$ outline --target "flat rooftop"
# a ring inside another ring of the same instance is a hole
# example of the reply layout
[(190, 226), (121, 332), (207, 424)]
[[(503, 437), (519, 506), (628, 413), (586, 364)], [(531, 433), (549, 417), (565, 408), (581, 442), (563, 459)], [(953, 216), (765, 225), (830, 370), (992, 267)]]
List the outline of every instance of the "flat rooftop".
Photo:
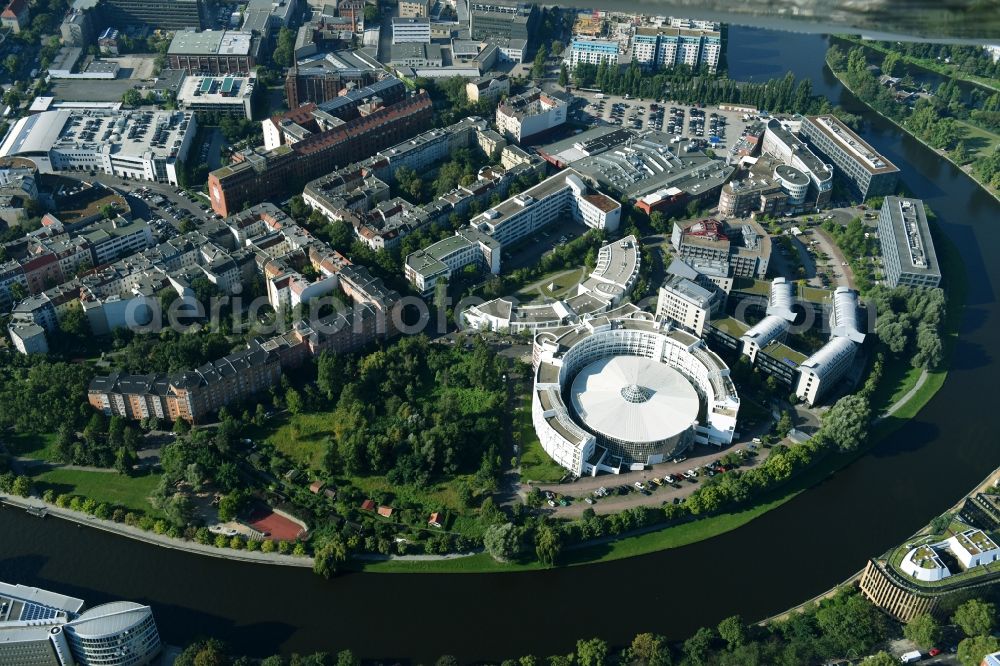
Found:
[(887, 210), (891, 221), (891, 230), (894, 238), (901, 269), (905, 273), (922, 273), (940, 275), (940, 269), (922, 201), (918, 199), (900, 198), (888, 195), (883, 202), (883, 210)]
[(735, 338), (739, 338), (745, 334), (750, 328), (746, 323), (732, 317), (726, 317), (717, 319), (710, 319), (709, 325)]
[(776, 340), (764, 346), (759, 351), (778, 361), (783, 362), (790, 367), (795, 368), (802, 364), (807, 359), (806, 355)]
[(816, 128), (847, 152), (864, 168), (873, 174), (879, 174), (900, 171), (897, 167), (886, 158), (878, 153), (867, 143), (841, 121), (833, 116), (809, 116), (806, 120), (812, 127)]
[(601, 187), (621, 193), (632, 199), (638, 199), (658, 191), (673, 188), (696, 195), (724, 183), (734, 171), (735, 166), (727, 165), (724, 160), (710, 157), (700, 151), (684, 152), (681, 144), (670, 144), (672, 135), (651, 130), (639, 131), (614, 127), (601, 127), (586, 131), (572, 138), (544, 146), (540, 152), (576, 170), (597, 182)]
[(248, 32), (224, 30), (215, 31), (211, 30), (200, 31), (190, 30), (177, 31), (167, 51), (168, 55), (249, 55), (251, 48), (252, 34)]
[(812, 173), (821, 181), (829, 180), (832, 176), (832, 168), (812, 152), (808, 146), (777, 119), (771, 118), (767, 124), (767, 130), (783, 143), (791, 147), (795, 155), (803, 164)]
[(177, 97), (179, 101), (190, 103), (211, 103), (224, 104), (244, 100), (252, 95), (256, 81), (256, 77), (230, 76), (189, 76), (184, 79)]

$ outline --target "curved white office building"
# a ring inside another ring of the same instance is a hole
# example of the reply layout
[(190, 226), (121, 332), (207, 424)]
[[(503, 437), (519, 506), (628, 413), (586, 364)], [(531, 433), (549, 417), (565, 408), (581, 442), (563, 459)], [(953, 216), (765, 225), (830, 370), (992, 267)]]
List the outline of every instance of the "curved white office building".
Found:
[(75, 619), (62, 627), (77, 665), (86, 666), (133, 666), (149, 664), (161, 652), (161, 643), (151, 610), (148, 606), (126, 601), (115, 601), (86, 610)]
[(834, 292), (830, 322), (831, 336), (828, 342), (800, 365), (800, 374), (796, 390), (796, 395), (811, 405), (815, 404), (822, 395), (826, 391), (847, 373), (853, 362), (857, 351), (866, 336), (860, 329), (858, 314), (859, 301), (857, 292), (845, 287), (838, 287)]
[(577, 476), (605, 471), (617, 473), (625, 465), (658, 463), (696, 443), (728, 444), (732, 441), (740, 402), (726, 364), (705, 346), (701, 338), (673, 328), (630, 304), (613, 311), (575, 326), (540, 332), (535, 337), (533, 352), (535, 382), (532, 403), (533, 424), (545, 451), (557, 462)]
[(788, 165), (782, 164), (776, 167), (774, 173), (774, 177), (783, 191), (788, 195), (788, 204), (794, 206), (798, 206), (804, 203), (807, 195), (810, 183), (809, 177), (800, 170)]
[(757, 352), (774, 340), (782, 339), (795, 319), (795, 314), (793, 308), (795, 301), (795, 290), (793, 285), (784, 278), (779, 277), (772, 280), (766, 312), (766, 316), (759, 322), (748, 330), (741, 338), (743, 345), (743, 354), (749, 357), (751, 363), (756, 362)]

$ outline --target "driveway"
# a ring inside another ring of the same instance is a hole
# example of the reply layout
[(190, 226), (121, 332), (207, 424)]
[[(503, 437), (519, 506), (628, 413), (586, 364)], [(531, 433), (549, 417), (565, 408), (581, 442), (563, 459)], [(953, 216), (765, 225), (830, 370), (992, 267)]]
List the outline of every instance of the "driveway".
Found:
[(817, 241), (817, 248), (831, 258), (831, 268), (830, 272), (836, 286), (847, 286), (853, 289), (856, 285), (852, 269), (847, 263), (846, 258), (843, 253), (826, 231), (816, 226), (812, 231), (813, 240)]

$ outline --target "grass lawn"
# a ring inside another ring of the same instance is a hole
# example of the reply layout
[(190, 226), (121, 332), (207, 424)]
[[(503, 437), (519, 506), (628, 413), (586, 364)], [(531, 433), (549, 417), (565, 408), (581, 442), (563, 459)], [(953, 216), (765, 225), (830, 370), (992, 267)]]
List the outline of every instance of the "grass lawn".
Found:
[(332, 414), (328, 412), (292, 415), (286, 413), (273, 417), (265, 428), (247, 434), (254, 439), (266, 439), (298, 465), (313, 470), (321, 470), (327, 446), (327, 439), (333, 437)]
[(1000, 142), (1000, 136), (987, 130), (965, 121), (956, 119), (955, 122), (962, 132), (961, 138), (963, 139), (974, 159), (979, 159), (991, 156)]
[(874, 393), (871, 402), (873, 413), (877, 415), (882, 413), (913, 388), (921, 375), (922, 369), (910, 366), (905, 359), (901, 359), (896, 362), (887, 364), (884, 369), (882, 378)]
[(158, 484), (161, 476), (157, 474), (135, 477), (128, 477), (115, 472), (99, 472), (59, 469), (55, 469), (38, 474), (33, 477), (33, 482), (38, 494), (51, 489), (57, 494), (69, 494), (82, 496), (103, 502), (141, 511), (152, 516), (161, 517), (161, 513), (150, 505), (148, 499)]
[(12, 455), (54, 462), (58, 461), (56, 454), (56, 445), (57, 435), (53, 433), (44, 433), (40, 434), (30, 433), (9, 433), (2, 436), (5, 444)]
[(585, 276), (588, 269), (582, 266), (576, 269), (561, 269), (548, 274), (532, 282), (535, 287), (525, 288), (515, 293), (514, 297), (521, 303), (543, 302), (547, 299), (556, 298), (561, 298), (569, 293)]
[(552, 460), (544, 451), (535, 432), (531, 419), (531, 394), (520, 397), (518, 404), (518, 410), (515, 415), (516, 421), (516, 426), (521, 434), (522, 449), (521, 458), (521, 478), (522, 482), (532, 481), (546, 483), (558, 482), (566, 475), (566, 470)]

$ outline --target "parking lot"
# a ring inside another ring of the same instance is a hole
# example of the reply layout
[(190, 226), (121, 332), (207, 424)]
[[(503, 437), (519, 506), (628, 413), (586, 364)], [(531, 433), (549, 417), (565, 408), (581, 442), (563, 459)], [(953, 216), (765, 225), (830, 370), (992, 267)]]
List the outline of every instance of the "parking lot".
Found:
[(716, 107), (696, 107), (670, 102), (659, 103), (654, 101), (603, 94), (599, 99), (598, 94), (577, 92), (587, 103), (577, 114), (577, 120), (593, 125), (616, 125), (636, 130), (649, 129), (674, 135), (677, 143), (712, 149), (719, 153), (734, 146), (750, 121), (745, 119), (743, 111), (724, 111)]
[[(723, 462), (739, 461), (739, 466), (745, 468), (761, 465), (767, 458), (773, 449), (760, 447), (753, 443), (722, 448), (698, 446), (681, 458), (656, 465), (642, 471), (625, 472), (618, 475), (603, 474), (595, 477), (584, 477), (570, 484), (531, 484), (544, 493), (552, 493), (554, 506), (543, 507), (545, 511), (564, 518), (578, 518), (588, 507), (600, 514), (615, 513), (634, 506), (658, 506), (668, 503), (678, 504), (698, 488), (701, 480), (727, 471)], [(560, 505), (559, 500), (564, 498), (568, 500), (567, 505)], [(661, 482), (655, 483), (654, 478)]]

